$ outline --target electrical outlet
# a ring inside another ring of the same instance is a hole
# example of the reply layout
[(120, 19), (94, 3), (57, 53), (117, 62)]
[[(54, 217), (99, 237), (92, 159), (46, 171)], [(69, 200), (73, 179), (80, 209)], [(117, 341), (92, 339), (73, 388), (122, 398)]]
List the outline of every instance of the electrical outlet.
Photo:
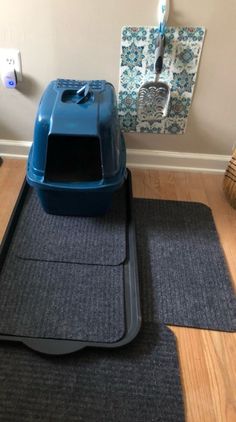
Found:
[(1, 73), (6, 66), (13, 66), (17, 76), (17, 81), (22, 81), (22, 73), (21, 56), (20, 52), (18, 49), (14, 49), (0, 48), (0, 71)]

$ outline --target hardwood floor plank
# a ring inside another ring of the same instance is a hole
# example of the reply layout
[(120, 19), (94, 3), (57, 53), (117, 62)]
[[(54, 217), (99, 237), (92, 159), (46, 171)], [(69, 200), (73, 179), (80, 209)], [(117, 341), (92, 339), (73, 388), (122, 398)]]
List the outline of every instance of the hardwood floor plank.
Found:
[(2, 238), (7, 224), (14, 206), (25, 176), (25, 171), (26, 165), (25, 160), (5, 159), (0, 169), (0, 242)]

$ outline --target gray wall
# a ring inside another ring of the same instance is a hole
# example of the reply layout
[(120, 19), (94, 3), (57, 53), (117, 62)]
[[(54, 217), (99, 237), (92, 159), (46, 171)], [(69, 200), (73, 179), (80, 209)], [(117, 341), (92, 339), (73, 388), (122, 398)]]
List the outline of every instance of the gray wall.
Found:
[[(157, 0), (46, 0), (37, 1), (33, 0), (1, 0), (0, 29), (0, 47), (20, 48), (22, 55), (24, 81), (17, 90), (7, 90), (0, 86), (0, 139), (23, 140), (32, 140), (34, 118), (40, 96), (49, 81), (58, 77), (91, 79), (102, 78), (112, 81), (118, 88), (119, 67), (120, 35), (121, 27), (125, 25), (155, 25)], [(178, 136), (128, 134), (126, 138), (128, 147), (184, 152), (223, 154), (230, 154), (235, 141), (236, 125), (236, 56), (235, 52), (236, 32), (236, 0), (207, 0), (171, 0), (172, 4), (169, 25), (206, 26), (207, 32), (189, 122), (186, 134)]]

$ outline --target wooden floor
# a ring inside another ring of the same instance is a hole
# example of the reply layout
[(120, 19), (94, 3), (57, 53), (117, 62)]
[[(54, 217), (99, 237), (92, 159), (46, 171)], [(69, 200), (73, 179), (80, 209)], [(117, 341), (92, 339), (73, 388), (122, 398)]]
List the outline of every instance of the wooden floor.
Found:
[[(236, 334), (216, 332), (196, 329), (170, 327), (175, 334), (177, 338), (186, 411), (186, 422), (236, 422)], [(202, 202), (211, 207), (234, 284), (236, 288), (236, 211), (229, 206), (224, 197), (222, 190), (222, 180), (223, 176), (198, 173), (177, 172), (146, 170), (140, 170), (132, 169), (134, 195), (139, 197), (169, 199)], [(5, 228), (25, 174), (25, 162), (20, 160), (4, 160), (4, 164), (0, 168), (0, 239), (2, 238)]]

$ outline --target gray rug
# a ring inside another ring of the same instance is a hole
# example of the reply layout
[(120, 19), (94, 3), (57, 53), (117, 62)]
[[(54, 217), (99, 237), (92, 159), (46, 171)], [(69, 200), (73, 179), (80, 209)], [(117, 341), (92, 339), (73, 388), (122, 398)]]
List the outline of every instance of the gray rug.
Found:
[(126, 190), (125, 186), (114, 195), (112, 209), (104, 216), (96, 218), (64, 217), (48, 215), (44, 212), (34, 191), (30, 189), (27, 195), (7, 256), (0, 274), (0, 334), (68, 339), (109, 343), (117, 342), (124, 336), (126, 328), (124, 294), (124, 269), (122, 264), (126, 258)]
[(153, 324), (145, 324), (137, 338), (129, 345), (124, 348), (110, 351), (86, 349), (75, 354), (58, 358), (42, 356), (18, 345), (0, 343), (0, 421), (9, 422), (113, 422), (184, 422), (184, 412), (176, 347), (175, 337), (167, 327)]
[(138, 263), (140, 272), (142, 303), (142, 313), (144, 321), (161, 322), (166, 324), (209, 329), (213, 330), (236, 331), (236, 301), (228, 271), (218, 237), (211, 210), (205, 205), (198, 203), (171, 201), (134, 199), (134, 208), (136, 223), (138, 254)]
[(59, 338), (110, 343), (120, 340), (125, 335), (124, 295), (123, 266), (108, 266), (86, 265), (25, 260), (17, 258), (11, 249), (0, 275), (0, 332), (6, 334), (39, 337)]
[(50, 215), (45, 213), (41, 207), (36, 193), (32, 190), (29, 191), (17, 225), (17, 229), (12, 243), (17, 255), (22, 258), (29, 259), (86, 264), (109, 265), (118, 265), (124, 262), (126, 255), (126, 210), (125, 189), (121, 189), (114, 195), (112, 208), (108, 213), (103, 216), (97, 217), (71, 217)]

